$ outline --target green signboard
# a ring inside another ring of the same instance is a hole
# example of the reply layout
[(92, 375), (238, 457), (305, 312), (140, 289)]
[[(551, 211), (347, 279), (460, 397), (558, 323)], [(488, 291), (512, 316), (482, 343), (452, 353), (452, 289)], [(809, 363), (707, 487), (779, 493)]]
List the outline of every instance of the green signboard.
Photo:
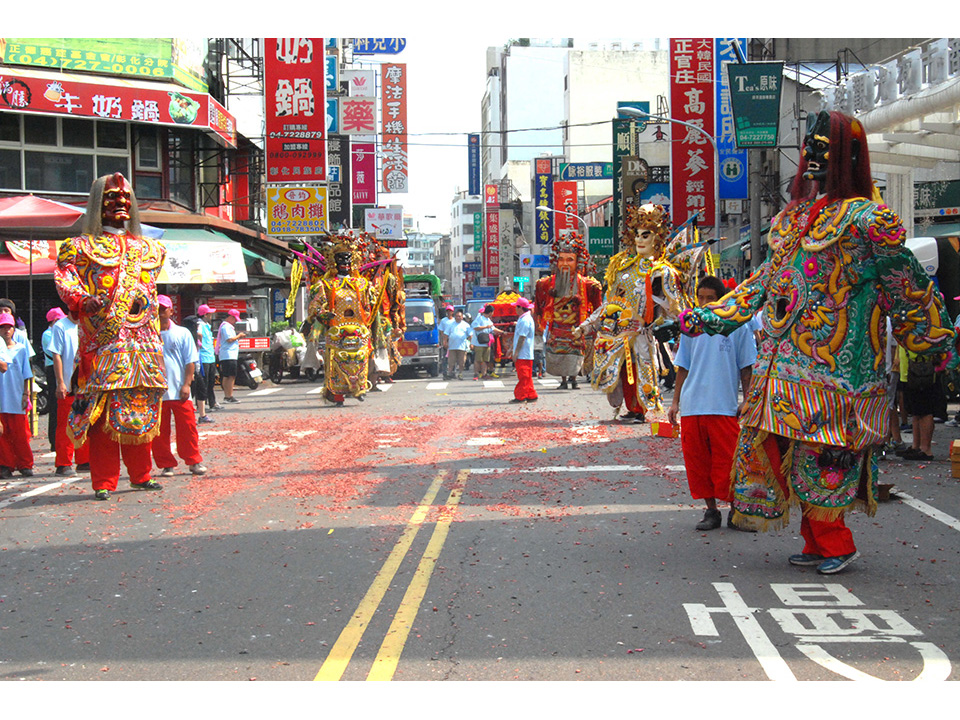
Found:
[(175, 38), (1, 38), (0, 49), (4, 63), (70, 71), (129, 76), (138, 78), (172, 80), (191, 90), (207, 92), (203, 64), (207, 55), (206, 41), (199, 39)]
[(777, 146), (782, 88), (783, 62), (773, 63), (726, 63), (734, 122), (737, 148), (768, 148)]
[(944, 181), (922, 182), (915, 183), (914, 190), (914, 214), (918, 217), (956, 217), (960, 212), (960, 181), (954, 180), (942, 180)]
[(615, 250), (612, 227), (588, 227), (588, 247), (589, 253), (593, 256), (612, 256)]
[(483, 233), (483, 212), (475, 212), (473, 215), (473, 253), (482, 253)]

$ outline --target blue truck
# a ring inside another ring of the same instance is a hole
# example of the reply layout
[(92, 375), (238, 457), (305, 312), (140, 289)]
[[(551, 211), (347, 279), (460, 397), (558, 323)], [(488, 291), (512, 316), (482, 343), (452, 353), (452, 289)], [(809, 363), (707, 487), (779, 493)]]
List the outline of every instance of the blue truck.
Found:
[(420, 369), (426, 370), (431, 377), (438, 377), (440, 370), (440, 342), (438, 325), (442, 304), (440, 279), (436, 275), (428, 274), (404, 276), (406, 330), (404, 334), (404, 342), (400, 345), (401, 367), (411, 369), (415, 373)]

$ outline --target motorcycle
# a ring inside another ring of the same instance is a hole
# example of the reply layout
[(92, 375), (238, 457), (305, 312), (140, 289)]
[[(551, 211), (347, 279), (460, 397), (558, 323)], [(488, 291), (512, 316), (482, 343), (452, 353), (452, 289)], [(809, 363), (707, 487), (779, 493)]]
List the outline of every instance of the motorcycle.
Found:
[(237, 370), (236, 384), (244, 386), (254, 391), (262, 382), (262, 371), (258, 368), (255, 358), (242, 356), (238, 359)]

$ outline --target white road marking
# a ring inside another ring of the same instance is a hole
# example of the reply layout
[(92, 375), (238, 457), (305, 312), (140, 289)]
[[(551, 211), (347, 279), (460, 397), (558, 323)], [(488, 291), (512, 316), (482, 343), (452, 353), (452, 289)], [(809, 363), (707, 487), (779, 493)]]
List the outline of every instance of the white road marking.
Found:
[(248, 393), (247, 397), (251, 397), (269, 395), (278, 392), (284, 388), (278, 387), (273, 388), (269, 388)]
[(212, 430), (208, 431), (199, 431), (197, 436), (201, 437), (218, 436), (227, 435), (231, 433), (231, 431), (215, 431)]
[(664, 469), (671, 472), (685, 472), (686, 470), (685, 465), (665, 465)]
[(449, 384), (448, 382), (432, 382), (427, 384), (426, 389), (429, 390), (442, 390), (447, 388)]
[(955, 530), (960, 531), (960, 520), (948, 515), (925, 503), (916, 499), (904, 492), (897, 490), (895, 492), (896, 496), (902, 499), (904, 503), (945, 524)]
[(6, 500), (0, 502), (0, 508), (2, 508), (28, 498), (51, 491), (60, 487), (83, 479), (82, 477), (75, 477), (41, 486)]
[(470, 473), (481, 474), (496, 474), (511, 473), (526, 474), (530, 473), (567, 472), (614, 472), (647, 471), (651, 468), (644, 466), (622, 465), (614, 465), (612, 466), (548, 466), (535, 468), (519, 469), (509, 467), (489, 468), (472, 468)]
[(502, 438), (488, 436), (488, 437), (469, 438), (466, 444), (470, 446), (502, 445), (506, 443)]
[(40, 455), (41, 458), (53, 458), (56, 456), (56, 452), (50, 452)]
[(257, 452), (263, 452), (267, 450), (285, 450), (290, 446), (286, 444), (278, 442), (271, 442), (255, 450)]
[(318, 394), (323, 393), (323, 392), (325, 388), (324, 386), (319, 386), (319, 387), (312, 389), (307, 392), (307, 394)]
[(504, 388), (505, 386), (502, 380), (484, 380), (483, 383), (485, 389), (500, 388)]
[(599, 426), (599, 421), (594, 420), (592, 421), (586, 421), (572, 427), (572, 431), (574, 432), (573, 443), (595, 443), (610, 442), (610, 438), (606, 436), (606, 429)]
[(390, 390), (392, 386), (392, 384), (386, 383), (388, 384), (384, 384), (378, 383), (377, 386), (381, 391), (385, 392)]
[(551, 378), (540, 378), (535, 381), (539, 384), (545, 387), (558, 387), (561, 381)]
[(316, 430), (311, 430), (295, 431), (291, 430), (286, 433), (296, 439), (301, 439), (305, 437), (316, 433)]

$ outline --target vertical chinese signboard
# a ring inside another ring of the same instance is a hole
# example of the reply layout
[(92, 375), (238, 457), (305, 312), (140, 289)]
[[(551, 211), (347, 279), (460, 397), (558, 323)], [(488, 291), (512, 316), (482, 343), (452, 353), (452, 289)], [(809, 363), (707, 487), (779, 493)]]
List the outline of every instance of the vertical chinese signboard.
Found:
[(376, 205), (376, 163), (374, 143), (353, 143), (351, 147), (352, 200), (355, 205)]
[(272, 187), (267, 190), (267, 205), (268, 233), (277, 236), (320, 234), (328, 229), (328, 206), (327, 187)]
[(554, 197), (553, 202), (554, 209), (569, 214), (556, 214), (555, 223), (555, 234), (557, 238), (572, 231), (578, 231), (578, 222), (577, 218), (578, 202), (577, 181), (554, 181), (553, 186)]
[(339, 118), (338, 129), (341, 134), (350, 135), (373, 135), (376, 130), (376, 98), (364, 97), (341, 97), (339, 104)]
[[(670, 96), (671, 118), (688, 124), (676, 127), (671, 148), (671, 206), (673, 223), (679, 225), (698, 212), (700, 224), (713, 226), (715, 216), (715, 158), (712, 143), (703, 134), (714, 137), (714, 38), (692, 38), (682, 39), (670, 38)], [(705, 131), (700, 133), (689, 124)]]
[(743, 49), (746, 45), (746, 38), (716, 38), (716, 137), (720, 166), (717, 176), (719, 184), (719, 198), (724, 199), (743, 199), (748, 197), (747, 158), (747, 150), (737, 149), (734, 117), (732, 108), (727, 63), (737, 63), (737, 56), (733, 43), (735, 39)]
[(483, 258), (484, 276), (495, 280), (499, 278), (500, 270), (499, 245), (500, 233), (499, 220), (500, 212), (499, 207), (498, 188), (497, 184), (487, 184), (485, 188), (484, 203), (486, 218), (486, 231), (483, 252)]
[(778, 63), (748, 63), (744, 64), (728, 63), (727, 68), (730, 84), (732, 110), (735, 118), (737, 146), (743, 148), (777, 147), (779, 115), (782, 87), (783, 62)]
[(324, 65), (323, 38), (265, 38), (264, 51), (264, 84), (267, 183), (304, 182), (326, 182), (326, 174)]
[(470, 134), (468, 137), (468, 195), (480, 195), (480, 134)]
[(349, 193), (351, 173), (351, 156), (349, 140), (346, 136), (332, 135), (328, 139), (328, 174), (329, 178), (328, 187), (329, 191), (328, 204), (330, 224), (332, 228), (351, 226), (351, 198)]
[[(552, 207), (553, 195), (552, 163), (550, 158), (535, 158), (535, 206), (543, 206)], [(548, 244), (552, 242), (554, 235), (554, 213), (542, 212), (536, 212), (535, 243), (540, 244)]]
[(482, 253), (483, 241), (483, 212), (474, 212), (473, 237), (473, 252), (477, 254)]
[(407, 80), (406, 63), (384, 63), (381, 67), (382, 171), (382, 190), (387, 193), (408, 193), (407, 105)]
[[(612, 223), (615, 238), (620, 239), (624, 234), (623, 215), (624, 192), (622, 167), (624, 157), (636, 156), (637, 138), (636, 123), (630, 120), (620, 119), (614, 119), (612, 128), (613, 160), (613, 198)], [(631, 106), (645, 111), (649, 111), (649, 103), (630, 103)]]

